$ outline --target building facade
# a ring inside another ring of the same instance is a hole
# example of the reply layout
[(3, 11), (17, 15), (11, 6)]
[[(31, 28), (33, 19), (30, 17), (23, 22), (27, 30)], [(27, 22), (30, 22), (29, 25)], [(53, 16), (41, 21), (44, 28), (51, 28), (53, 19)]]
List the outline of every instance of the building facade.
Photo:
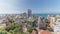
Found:
[(28, 17), (32, 16), (32, 10), (30, 9), (28, 9)]

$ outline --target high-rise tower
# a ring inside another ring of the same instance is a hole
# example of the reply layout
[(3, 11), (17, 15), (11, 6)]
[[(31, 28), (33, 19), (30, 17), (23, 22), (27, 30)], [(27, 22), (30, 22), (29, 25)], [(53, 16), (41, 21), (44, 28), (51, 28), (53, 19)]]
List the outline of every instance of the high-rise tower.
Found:
[(30, 9), (28, 9), (28, 17), (31, 17), (32, 15), (32, 10)]

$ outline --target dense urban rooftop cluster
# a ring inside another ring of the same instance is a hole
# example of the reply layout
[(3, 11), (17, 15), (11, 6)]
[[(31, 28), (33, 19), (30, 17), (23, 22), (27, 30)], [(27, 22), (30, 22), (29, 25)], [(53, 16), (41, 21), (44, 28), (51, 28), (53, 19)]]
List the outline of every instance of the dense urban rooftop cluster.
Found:
[(0, 16), (0, 29), (5, 30), (5, 31), (10, 33), (13, 34), (20, 34), (24, 33), (29, 34), (38, 34), (40, 31), (40, 29), (47, 30), (51, 31), (49, 32), (54, 32), (53, 27), (54, 27), (54, 23), (55, 23), (57, 19), (60, 19), (60, 16), (58, 15), (48, 15), (47, 18), (46, 18), (42, 16), (32, 16), (32, 15), (31, 11), (32, 12), (29, 8), (28, 11), (28, 13), (23, 12), (25, 13), (15, 14), (7, 14), (3, 16)]

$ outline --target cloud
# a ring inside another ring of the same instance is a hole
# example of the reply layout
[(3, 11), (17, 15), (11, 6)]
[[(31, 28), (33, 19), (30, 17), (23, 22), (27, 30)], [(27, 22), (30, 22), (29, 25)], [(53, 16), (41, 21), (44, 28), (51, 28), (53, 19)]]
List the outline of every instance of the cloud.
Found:
[(13, 14), (14, 13), (15, 14), (20, 12), (21, 11), (17, 10), (18, 8), (13, 5), (12, 5), (8, 3), (6, 3), (0, 2), (0, 14)]
[(34, 13), (37, 14), (60, 14), (60, 9), (56, 8), (55, 9), (51, 8), (52, 9), (48, 8), (50, 9), (37, 9), (32, 11), (33, 13), (34, 15)]

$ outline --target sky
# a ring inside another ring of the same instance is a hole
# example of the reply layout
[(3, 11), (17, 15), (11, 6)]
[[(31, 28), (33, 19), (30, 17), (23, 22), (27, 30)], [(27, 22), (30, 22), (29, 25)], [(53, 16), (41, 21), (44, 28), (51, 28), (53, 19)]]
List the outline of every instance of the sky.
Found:
[(44, 13), (49, 14), (60, 14), (60, 0), (0, 0), (0, 14), (17, 14), (25, 12), (27, 13), (28, 9), (31, 9), (33, 14), (39, 14), (37, 13), (42, 14), (46, 14)]

